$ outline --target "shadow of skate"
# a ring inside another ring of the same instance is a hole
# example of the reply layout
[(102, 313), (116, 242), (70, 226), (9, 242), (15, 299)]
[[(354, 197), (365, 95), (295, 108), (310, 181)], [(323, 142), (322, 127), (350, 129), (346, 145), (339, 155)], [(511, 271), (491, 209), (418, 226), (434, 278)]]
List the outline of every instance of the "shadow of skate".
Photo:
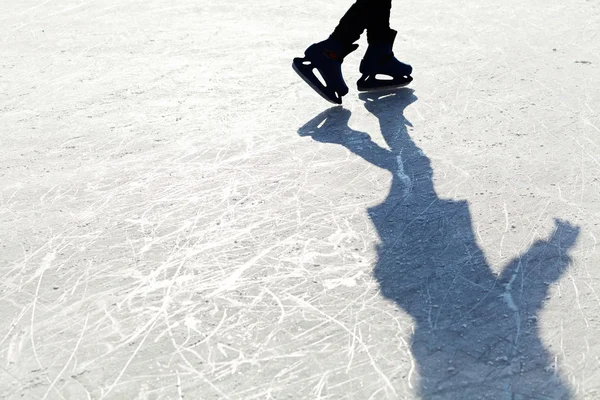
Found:
[(417, 99), (410, 88), (378, 96), (360, 95), (367, 110), (379, 119), (382, 134), (389, 148), (385, 149), (373, 142), (368, 134), (355, 131), (348, 127), (350, 111), (338, 107), (325, 111), (299, 129), (298, 133), (318, 141), (339, 144), (371, 163), (390, 172), (393, 176), (389, 194), (384, 202), (367, 210), (379, 236), (378, 259), (373, 272), (383, 295), (411, 316), (415, 323), (410, 349), (418, 371), (418, 395), (424, 399), (569, 399), (571, 392), (555, 370), (555, 362), (541, 341), (537, 319), (547, 297), (549, 285), (559, 279), (570, 263), (568, 252), (578, 237), (579, 229), (565, 221), (555, 220), (555, 228), (548, 238), (534, 243), (529, 249), (506, 265), (500, 277), (493, 273), (475, 239), (467, 201), (455, 201), (438, 197), (434, 188), (430, 161), (408, 136), (407, 127), (412, 125), (403, 117), (403, 110)]

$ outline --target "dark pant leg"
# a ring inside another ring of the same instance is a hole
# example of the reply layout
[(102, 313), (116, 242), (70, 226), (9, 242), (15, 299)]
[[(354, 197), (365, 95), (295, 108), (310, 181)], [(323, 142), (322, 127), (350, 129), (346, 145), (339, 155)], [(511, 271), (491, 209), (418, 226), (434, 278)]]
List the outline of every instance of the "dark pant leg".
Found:
[(392, 3), (392, 0), (370, 0), (369, 21), (367, 27), (367, 38), (369, 43), (380, 42), (386, 41), (389, 36), (390, 28), (390, 15)]
[(389, 24), (391, 5), (391, 0), (357, 0), (350, 8), (342, 18), (331, 36), (346, 46), (357, 41), (366, 28), (369, 42), (380, 41), (386, 38), (390, 29)]

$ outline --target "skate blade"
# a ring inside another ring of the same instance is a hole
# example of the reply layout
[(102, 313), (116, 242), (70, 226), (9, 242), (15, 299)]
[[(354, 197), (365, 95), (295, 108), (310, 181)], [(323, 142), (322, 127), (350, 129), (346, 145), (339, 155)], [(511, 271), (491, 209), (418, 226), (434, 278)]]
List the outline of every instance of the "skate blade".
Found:
[(372, 79), (369, 84), (365, 84), (365, 77), (361, 78), (357, 83), (357, 88), (359, 92), (371, 92), (369, 93), (391, 90), (398, 89), (406, 86), (410, 84), (414, 79), (409, 75), (406, 79), (398, 81), (392, 81)]
[(318, 86), (307, 77), (300, 69), (297, 65), (297, 63), (302, 63), (303, 59), (296, 58), (293, 62), (292, 67), (297, 74), (317, 93), (324, 99), (329, 102), (337, 105), (342, 104), (342, 98), (340, 97), (336, 98), (332, 98), (327, 95), (322, 89), (324, 89)]

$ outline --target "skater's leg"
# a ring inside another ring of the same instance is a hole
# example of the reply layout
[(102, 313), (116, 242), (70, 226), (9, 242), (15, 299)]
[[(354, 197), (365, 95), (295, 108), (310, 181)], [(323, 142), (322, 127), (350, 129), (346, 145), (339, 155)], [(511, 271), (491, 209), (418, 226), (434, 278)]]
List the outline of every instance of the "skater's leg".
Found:
[(367, 32), (367, 38), (369, 43), (385, 41), (389, 35), (390, 27), (391, 0), (370, 0), (367, 15), (367, 24), (366, 28)]
[[(412, 81), (411, 73), (413, 68), (410, 65), (400, 62), (394, 55), (392, 48), (397, 32), (391, 29), (389, 25), (391, 6), (391, 0), (382, 0), (374, 2), (369, 15), (367, 29), (367, 37), (369, 45), (365, 55), (360, 65), (360, 70), (362, 76), (357, 83), (359, 91), (368, 91), (382, 89), (388, 89), (401, 87), (406, 85)], [(376, 75), (386, 75), (389, 79), (380, 79)]]
[(357, 0), (348, 10), (341, 19), (331, 36), (334, 39), (346, 45), (351, 44), (357, 41), (368, 25), (369, 0)]
[[(345, 56), (359, 47), (354, 44), (367, 28), (369, 41), (386, 41), (390, 32), (389, 24), (391, 0), (357, 0), (350, 8), (342, 18), (332, 34), (327, 40), (313, 44), (305, 52), (305, 58), (294, 58), (293, 68), (302, 78), (307, 83), (325, 99), (336, 104), (341, 104), (343, 96), (349, 92), (342, 75), (341, 65)], [(324, 83), (314, 74), (316, 68), (325, 82)]]
[[(313, 44), (305, 52), (305, 58), (295, 58), (293, 62), (293, 68), (302, 78), (308, 84), (325, 99), (336, 104), (341, 104), (343, 96), (348, 93), (348, 88), (343, 78), (341, 65), (345, 57), (359, 46), (354, 44), (367, 27), (367, 16), (369, 0), (357, 0), (355, 4), (347, 11), (334, 31), (327, 40)], [(315, 74), (316, 69), (325, 82), (319, 79)]]
[(390, 29), (389, 24), (391, 5), (391, 0), (357, 0), (350, 8), (342, 18), (331, 36), (340, 42), (347, 45), (356, 42), (366, 28), (369, 42), (384, 39), (386, 34)]

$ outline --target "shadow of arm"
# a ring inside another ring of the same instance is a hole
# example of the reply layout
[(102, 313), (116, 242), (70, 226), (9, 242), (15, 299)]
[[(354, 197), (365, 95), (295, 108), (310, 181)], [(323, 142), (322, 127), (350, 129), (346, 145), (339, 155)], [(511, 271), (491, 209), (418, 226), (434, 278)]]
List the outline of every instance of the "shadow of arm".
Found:
[(540, 240), (536, 242), (523, 254), (508, 264), (502, 274), (501, 279), (507, 286), (507, 290), (511, 290), (514, 298), (518, 298), (521, 305), (530, 307), (540, 308), (544, 299), (546, 298), (549, 285), (559, 280), (566, 270), (571, 262), (569, 252), (576, 242), (580, 229), (566, 221), (556, 219), (554, 230), (548, 240)]
[(298, 131), (299, 136), (311, 136), (315, 141), (326, 143), (338, 144), (343, 146), (353, 153), (359, 156), (368, 162), (380, 168), (392, 171), (394, 167), (395, 160), (392, 152), (379, 146), (379, 145), (372, 141), (371, 137), (366, 133), (351, 129), (348, 125), (349, 118), (351, 114), (349, 110), (343, 109), (338, 107), (334, 107), (321, 113), (301, 127)]

